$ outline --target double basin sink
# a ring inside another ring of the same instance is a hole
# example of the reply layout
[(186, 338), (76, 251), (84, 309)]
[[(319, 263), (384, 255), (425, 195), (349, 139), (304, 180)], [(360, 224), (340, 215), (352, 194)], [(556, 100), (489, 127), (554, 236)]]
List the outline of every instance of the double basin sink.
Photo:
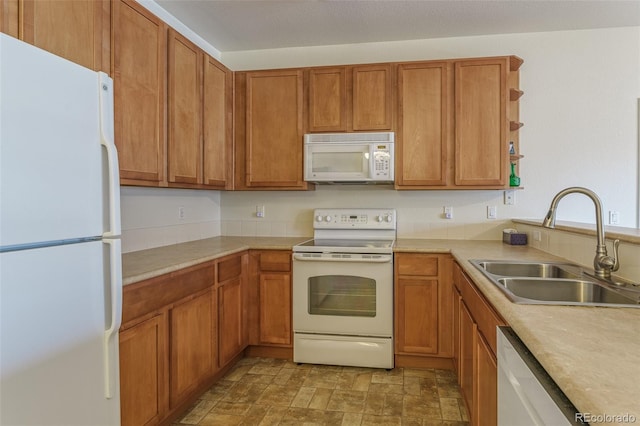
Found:
[(477, 268), (513, 302), (523, 304), (569, 305), (590, 306), (611, 306), (640, 308), (640, 287), (627, 283), (616, 283), (598, 279), (587, 274), (582, 267), (571, 263), (553, 262), (534, 262), (479, 260), (469, 261)]

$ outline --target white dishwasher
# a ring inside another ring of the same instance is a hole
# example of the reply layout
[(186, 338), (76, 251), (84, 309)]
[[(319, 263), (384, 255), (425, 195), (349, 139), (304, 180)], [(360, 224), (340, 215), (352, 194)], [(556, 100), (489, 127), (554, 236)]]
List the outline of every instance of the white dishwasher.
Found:
[(497, 340), (498, 390), (498, 426), (546, 426), (579, 425), (585, 424), (577, 414), (577, 410), (516, 335), (509, 327), (498, 327)]

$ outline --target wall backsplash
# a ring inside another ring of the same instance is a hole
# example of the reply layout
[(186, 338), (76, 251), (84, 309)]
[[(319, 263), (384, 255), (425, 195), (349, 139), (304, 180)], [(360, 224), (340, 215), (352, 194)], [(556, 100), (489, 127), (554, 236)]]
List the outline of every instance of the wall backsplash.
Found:
[[(122, 249), (124, 253), (221, 235), (220, 208), (220, 191), (205, 191), (127, 187), (121, 187), (122, 236)], [(182, 218), (178, 217), (181, 206), (184, 213)]]
[[(503, 205), (503, 191), (396, 191), (387, 186), (318, 185), (315, 191), (301, 192), (272, 191), (264, 192), (225, 192), (221, 193), (222, 213), (222, 235), (235, 236), (311, 236), (313, 232), (313, 209), (318, 208), (393, 208), (397, 209), (398, 238), (458, 239), (500, 239), (502, 229), (510, 224), (508, 218), (518, 214), (516, 206)], [(498, 207), (498, 219), (487, 219), (486, 212), (489, 205)], [(450, 220), (444, 218), (443, 206), (452, 206), (454, 218)], [(265, 206), (265, 217), (259, 219), (256, 215), (256, 206)]]

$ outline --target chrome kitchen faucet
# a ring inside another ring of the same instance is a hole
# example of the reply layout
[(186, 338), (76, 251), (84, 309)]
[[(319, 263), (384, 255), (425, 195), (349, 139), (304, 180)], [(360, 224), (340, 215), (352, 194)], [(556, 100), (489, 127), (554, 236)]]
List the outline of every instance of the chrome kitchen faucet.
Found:
[(596, 254), (594, 260), (594, 271), (596, 276), (605, 279), (610, 279), (611, 273), (619, 269), (618, 249), (620, 241), (617, 239), (613, 241), (614, 257), (608, 256), (605, 242), (601, 201), (597, 195), (592, 191), (586, 188), (580, 187), (570, 187), (560, 191), (553, 199), (548, 212), (541, 225), (547, 228), (554, 228), (556, 211), (559, 201), (565, 196), (571, 193), (580, 193), (589, 197), (594, 202), (596, 218), (597, 238)]

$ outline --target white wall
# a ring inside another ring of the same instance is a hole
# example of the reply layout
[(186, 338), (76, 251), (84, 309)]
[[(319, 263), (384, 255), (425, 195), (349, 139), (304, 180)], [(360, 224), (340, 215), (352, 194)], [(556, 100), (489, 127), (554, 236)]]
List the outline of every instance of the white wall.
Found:
[[(638, 205), (638, 99), (640, 95), (640, 27), (594, 30), (519, 34), (300, 48), (278, 49), (223, 53), (222, 61), (233, 70), (258, 69), (338, 64), (486, 56), (516, 54), (525, 60), (520, 72), (521, 88), (526, 93), (520, 100), (520, 116), (525, 125), (520, 131), (521, 160), (520, 173), (524, 190), (517, 192), (515, 206), (502, 206), (502, 191), (434, 191), (398, 192), (364, 187), (341, 189), (326, 186), (309, 194), (274, 192), (263, 194), (256, 192), (222, 194), (223, 235), (266, 233), (270, 227), (280, 233), (285, 222), (287, 234), (310, 234), (311, 210), (317, 206), (353, 206), (357, 204), (398, 207), (400, 220), (407, 219), (412, 225), (400, 222), (404, 230), (417, 229), (420, 237), (440, 237), (446, 235), (486, 237), (496, 223), (485, 219), (486, 205), (499, 205), (499, 218), (519, 217), (538, 218), (543, 217), (553, 196), (562, 188), (578, 185), (592, 188), (602, 199), (605, 211), (616, 210), (620, 212), (620, 226), (637, 227)], [(557, 219), (594, 223), (594, 207), (588, 198), (572, 195), (561, 202)], [(258, 202), (266, 205), (267, 217), (259, 221), (250, 216)], [(454, 220), (448, 221), (438, 216), (443, 205), (454, 205)], [(467, 230), (476, 226), (485, 230), (478, 232)], [(500, 239), (499, 232), (490, 236)], [(268, 212), (276, 210), (276, 218)]]
[[(212, 191), (127, 187), (121, 187), (122, 234), (122, 252), (128, 252), (189, 241), (221, 235), (221, 226), (220, 191)], [(179, 210), (182, 206), (185, 217), (179, 218)]]

